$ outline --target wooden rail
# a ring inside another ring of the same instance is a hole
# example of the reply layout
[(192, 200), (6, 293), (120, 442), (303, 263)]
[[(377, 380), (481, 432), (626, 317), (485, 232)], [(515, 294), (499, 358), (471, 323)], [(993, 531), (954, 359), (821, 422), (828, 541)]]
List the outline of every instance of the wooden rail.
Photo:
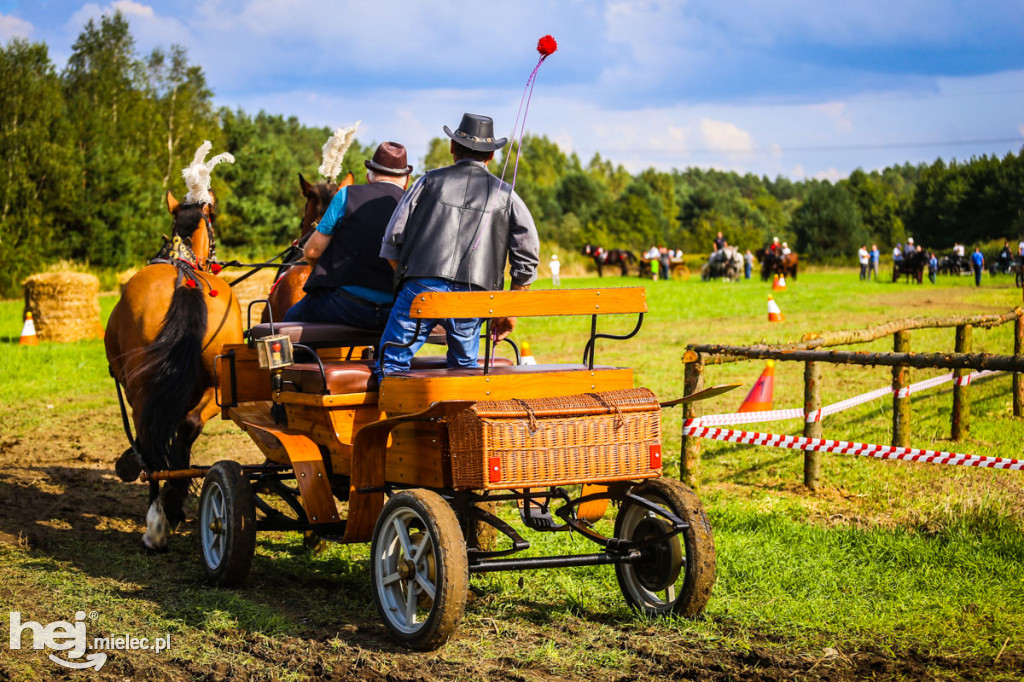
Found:
[[(845, 330), (805, 335), (801, 342), (774, 346), (765, 345), (739, 346), (704, 344), (689, 344), (682, 359), (685, 364), (684, 387), (687, 394), (704, 387), (704, 366), (754, 359), (767, 359), (786, 362), (804, 362), (804, 412), (809, 415), (820, 408), (821, 363), (892, 367), (893, 409), (893, 446), (910, 447), (911, 399), (899, 390), (911, 385), (910, 372), (912, 368), (953, 369), (955, 380), (973, 370), (1001, 370), (1013, 373), (1013, 414), (1020, 419), (1024, 412), (1024, 309), (1018, 308), (1001, 315), (956, 316), (897, 320), (861, 330)], [(972, 327), (991, 328), (1014, 321), (1014, 355), (972, 353)], [(910, 351), (910, 330), (949, 327), (956, 328), (954, 353), (914, 353)], [(951, 439), (958, 442), (968, 435), (970, 421), (969, 387), (954, 380), (951, 422)], [(699, 483), (700, 443), (698, 438), (683, 435), (681, 465), (683, 479), (692, 487)], [(824, 350), (832, 346), (865, 343), (893, 335), (893, 353)], [(804, 485), (813, 490), (820, 484), (821, 453), (807, 451), (804, 464)], [(684, 406), (684, 420), (699, 417), (703, 411), (700, 402)], [(821, 421), (805, 422), (804, 436), (821, 437)]]

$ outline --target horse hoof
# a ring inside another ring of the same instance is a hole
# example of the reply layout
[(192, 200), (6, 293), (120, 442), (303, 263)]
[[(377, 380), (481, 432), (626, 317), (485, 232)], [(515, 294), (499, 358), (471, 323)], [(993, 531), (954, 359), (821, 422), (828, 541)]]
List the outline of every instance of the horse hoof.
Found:
[(141, 472), (141, 468), (137, 459), (131, 448), (129, 448), (121, 455), (115, 463), (115, 473), (122, 481), (128, 483), (136, 481), (139, 477)]
[(164, 554), (168, 553), (169, 549), (166, 544), (162, 546), (158, 547), (151, 547), (144, 538), (141, 541), (142, 548), (147, 555), (157, 555)]

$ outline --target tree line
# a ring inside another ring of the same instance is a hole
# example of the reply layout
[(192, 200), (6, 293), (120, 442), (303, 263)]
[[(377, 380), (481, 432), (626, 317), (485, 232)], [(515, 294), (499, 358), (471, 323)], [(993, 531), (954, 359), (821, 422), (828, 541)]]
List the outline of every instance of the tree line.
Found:
[[(163, 202), (167, 190), (182, 195), (180, 173), (204, 139), (212, 140), (215, 153), (230, 151), (237, 163), (217, 167), (212, 187), (218, 199), (218, 240), (236, 253), (265, 256), (295, 238), (302, 205), (297, 173), (316, 180), (321, 148), (331, 130), (301, 124), (297, 118), (216, 107), (203, 71), (179, 45), (139, 55), (124, 15), (117, 13), (86, 23), (63, 70), (56, 69), (45, 44), (15, 39), (0, 47), (0, 159), (0, 296), (17, 295), (22, 278), (55, 260), (68, 259), (119, 269), (141, 264), (155, 253), (169, 224)], [(663, 172), (650, 168), (634, 174), (598, 154), (585, 163), (543, 136), (525, 135), (515, 186), (534, 214), (543, 241), (576, 251), (585, 243), (639, 250), (657, 244), (705, 253), (719, 230), (734, 244), (754, 249), (778, 235), (813, 262), (851, 257), (863, 242), (887, 247), (910, 236), (937, 249), (1024, 234), (1024, 153), (892, 167), (870, 172), (858, 170), (839, 182), (777, 178), (695, 168)], [(376, 142), (356, 141), (346, 156), (343, 172), (352, 171), (361, 182)], [(433, 138), (418, 172), (449, 164), (448, 139)], [(516, 166), (518, 150), (507, 146), (492, 163), (496, 173)]]

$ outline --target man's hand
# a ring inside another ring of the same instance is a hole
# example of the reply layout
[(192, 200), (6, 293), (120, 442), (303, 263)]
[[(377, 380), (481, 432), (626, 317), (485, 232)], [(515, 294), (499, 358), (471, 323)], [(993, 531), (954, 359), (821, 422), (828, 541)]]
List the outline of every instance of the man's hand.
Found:
[(511, 334), (514, 328), (516, 321), (516, 317), (505, 317), (501, 318), (495, 318), (492, 322), (492, 333), (494, 336), (494, 341), (497, 342), (505, 339)]

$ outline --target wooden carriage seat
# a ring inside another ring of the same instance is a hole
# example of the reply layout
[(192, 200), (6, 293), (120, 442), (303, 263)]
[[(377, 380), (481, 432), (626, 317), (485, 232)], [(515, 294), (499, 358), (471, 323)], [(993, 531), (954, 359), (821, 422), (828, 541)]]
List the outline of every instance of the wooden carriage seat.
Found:
[[(429, 369), (412, 367), (406, 372), (396, 372), (385, 377), (379, 393), (379, 407), (390, 415), (406, 414), (426, 409), (435, 401), (456, 400), (491, 400), (561, 396), (634, 387), (632, 369), (603, 366), (588, 367), (582, 364), (558, 364), (552, 365), (494, 366), (485, 374), (484, 369)], [(426, 292), (417, 296), (410, 309), (412, 319), (464, 318), (485, 318), (568, 315), (641, 314), (647, 311), (644, 287), (627, 288), (485, 292)]]
[[(378, 382), (373, 372), (374, 361), (355, 360), (339, 362), (323, 362), (324, 371), (322, 375), (319, 366), (315, 363), (299, 363), (291, 365), (282, 371), (283, 391), (297, 391), (302, 393), (323, 394), (326, 377), (326, 394), (335, 395), (377, 392)], [(445, 370), (447, 363), (446, 356), (414, 356), (412, 364), (412, 370)], [(514, 366), (513, 361), (507, 358), (498, 357), (493, 360), (495, 367), (505, 367)], [(463, 370), (446, 370), (452, 372)]]

